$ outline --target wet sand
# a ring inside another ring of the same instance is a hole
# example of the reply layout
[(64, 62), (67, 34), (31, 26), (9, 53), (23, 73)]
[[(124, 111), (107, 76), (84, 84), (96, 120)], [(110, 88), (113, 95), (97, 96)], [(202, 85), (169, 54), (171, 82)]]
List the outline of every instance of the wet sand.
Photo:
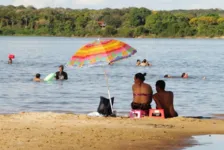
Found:
[(211, 134), (224, 134), (224, 120), (206, 119), (197, 119), (180, 117), (169, 119), (153, 119), (148, 117), (141, 119), (133, 119), (117, 117), (118, 118), (104, 118), (88, 117), (85, 115), (63, 114), (53, 113), (19, 113), (21, 114), (1, 115), (0, 116), (1, 125), (0, 123), (0, 149), (3, 150), (7, 149), (14, 150), (25, 150), (29, 149), (36, 150), (79, 150), (99, 150), (103, 149), (114, 150), (114, 149), (121, 150), (126, 149), (131, 150), (135, 150), (139, 149), (144, 150), (168, 150), (179, 149), (193, 144), (190, 138), (192, 135)]

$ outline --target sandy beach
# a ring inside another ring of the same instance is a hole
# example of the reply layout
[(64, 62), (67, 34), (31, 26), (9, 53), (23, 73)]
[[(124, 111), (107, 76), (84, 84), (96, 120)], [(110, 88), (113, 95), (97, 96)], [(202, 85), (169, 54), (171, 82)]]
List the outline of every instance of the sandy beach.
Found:
[(46, 112), (44, 113), (25, 113), (6, 115), (0, 115), (1, 124), (0, 125), (0, 149), (4, 150), (8, 149), (13, 150), (25, 150), (29, 149), (36, 150), (52, 150), (50, 149), (59, 150), (69, 150), (78, 149), (89, 150), (106, 149), (111, 150), (115, 149), (120, 150), (126, 149), (133, 150), (141, 149), (146, 150), (163, 150), (179, 149), (194, 144), (190, 137), (193, 135), (210, 134), (224, 134), (224, 120), (206, 119), (197, 119), (180, 117), (169, 119), (155, 119), (146, 117), (142, 119), (133, 119), (118, 117), (114, 118), (94, 117), (89, 117), (85, 115), (63, 114)]

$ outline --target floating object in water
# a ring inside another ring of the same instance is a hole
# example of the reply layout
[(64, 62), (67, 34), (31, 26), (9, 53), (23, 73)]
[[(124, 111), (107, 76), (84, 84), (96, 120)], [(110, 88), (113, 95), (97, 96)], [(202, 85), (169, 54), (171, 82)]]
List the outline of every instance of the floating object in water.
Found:
[(51, 73), (45, 77), (44, 80), (45, 81), (49, 81), (53, 80), (56, 75), (54, 74), (56, 73)]
[(8, 57), (10, 59), (14, 59), (15, 57), (15, 55), (13, 54), (9, 54)]

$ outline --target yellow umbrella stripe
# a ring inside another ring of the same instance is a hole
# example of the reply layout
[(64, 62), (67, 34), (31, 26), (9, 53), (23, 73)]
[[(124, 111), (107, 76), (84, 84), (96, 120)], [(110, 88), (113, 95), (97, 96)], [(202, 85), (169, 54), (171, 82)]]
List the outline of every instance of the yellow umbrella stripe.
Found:
[[(87, 49), (95, 47), (98, 48), (96, 47), (101, 47), (103, 44), (103, 46), (112, 44), (117, 43), (121, 43), (121, 41), (114, 40), (110, 40), (110, 41), (105, 43), (103, 42), (98, 42), (91, 44), (84, 45), (82, 48), (79, 49)], [(90, 45), (92, 46), (87, 46)]]
[(102, 46), (97, 48), (93, 47), (95, 48), (85, 49), (80, 49), (75, 55), (75, 56), (79, 56), (94, 55), (100, 53), (111, 52), (117, 49), (124, 47), (126, 44), (118, 44), (120, 45), (116, 44), (114, 44), (112, 45)]

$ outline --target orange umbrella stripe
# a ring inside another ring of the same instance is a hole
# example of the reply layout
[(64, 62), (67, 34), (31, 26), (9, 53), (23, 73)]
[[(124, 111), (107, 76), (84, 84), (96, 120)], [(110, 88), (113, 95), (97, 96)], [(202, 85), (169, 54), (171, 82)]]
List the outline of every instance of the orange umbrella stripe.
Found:
[(113, 45), (103, 46), (97, 48), (85, 49), (81, 49), (74, 55), (77, 56), (81, 56), (90, 55), (94, 55), (100, 53), (108, 53), (121, 48), (128, 46), (127, 44), (122, 44), (117, 45)]

